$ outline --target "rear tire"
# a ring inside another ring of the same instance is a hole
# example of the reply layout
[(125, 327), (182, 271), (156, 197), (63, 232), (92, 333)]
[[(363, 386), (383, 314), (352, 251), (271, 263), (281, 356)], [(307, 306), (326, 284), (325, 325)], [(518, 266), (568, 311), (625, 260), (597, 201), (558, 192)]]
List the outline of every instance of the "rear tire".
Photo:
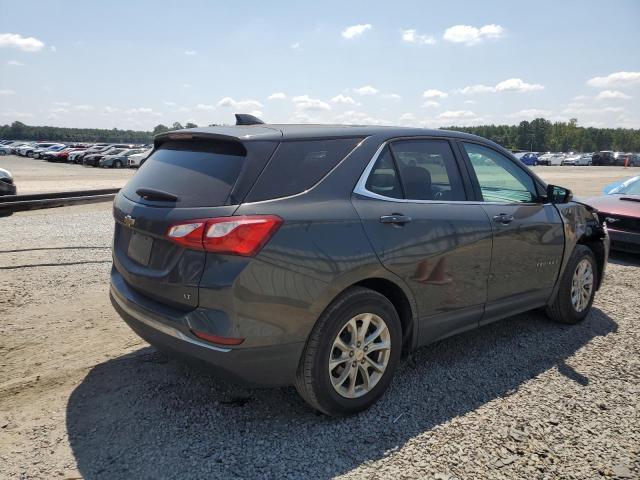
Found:
[(115, 161), (113, 166), (115, 167), (113, 168), (118, 168), (116, 169), (122, 168), (122, 164), (118, 159), (117, 161)]
[(598, 282), (598, 271), (596, 262), (593, 252), (587, 247), (583, 245), (576, 245), (563, 274), (554, 301), (544, 310), (548, 317), (556, 322), (568, 324), (576, 324), (583, 320), (589, 313), (594, 299), (596, 286)]
[(294, 385), (303, 399), (316, 410), (331, 416), (344, 416), (358, 413), (368, 408), (379, 399), (388, 388), (401, 355), (402, 329), (398, 313), (387, 298), (375, 291), (360, 287), (352, 287), (344, 292), (330, 304), (318, 320), (311, 333), (299, 364)]

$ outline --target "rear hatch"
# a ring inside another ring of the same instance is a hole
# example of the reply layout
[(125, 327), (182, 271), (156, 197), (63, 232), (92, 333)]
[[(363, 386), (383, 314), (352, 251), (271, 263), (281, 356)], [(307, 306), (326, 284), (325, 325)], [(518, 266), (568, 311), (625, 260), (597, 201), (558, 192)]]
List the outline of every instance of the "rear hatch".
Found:
[(257, 141), (244, 143), (232, 138), (208, 138), (176, 133), (156, 141), (154, 151), (130, 181), (118, 194), (114, 203), (114, 215), (116, 222), (113, 247), (114, 266), (131, 288), (164, 304), (187, 310), (198, 307), (198, 286), (205, 264), (206, 252), (187, 249), (167, 239), (166, 233), (172, 225), (190, 220), (231, 216), (277, 145), (277, 142)]

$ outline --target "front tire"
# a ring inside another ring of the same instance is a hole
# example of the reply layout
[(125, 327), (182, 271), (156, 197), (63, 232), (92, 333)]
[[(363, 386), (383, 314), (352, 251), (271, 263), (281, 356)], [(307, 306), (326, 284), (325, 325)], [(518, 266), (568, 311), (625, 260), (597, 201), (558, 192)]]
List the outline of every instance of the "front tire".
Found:
[(358, 413), (368, 408), (379, 399), (388, 388), (401, 355), (402, 329), (397, 311), (387, 298), (375, 291), (360, 287), (352, 287), (344, 292), (330, 304), (314, 326), (300, 361), (295, 381), (295, 387), (303, 399), (316, 410), (331, 416), (344, 416)]
[(576, 245), (563, 274), (553, 303), (546, 308), (546, 315), (556, 322), (568, 324), (577, 324), (585, 318), (590, 310), (594, 299), (596, 286), (598, 281), (598, 271), (596, 262), (593, 252), (587, 247), (583, 245)]
[(113, 167), (118, 169), (121, 168), (122, 168), (122, 164), (118, 159), (116, 162), (115, 160)]

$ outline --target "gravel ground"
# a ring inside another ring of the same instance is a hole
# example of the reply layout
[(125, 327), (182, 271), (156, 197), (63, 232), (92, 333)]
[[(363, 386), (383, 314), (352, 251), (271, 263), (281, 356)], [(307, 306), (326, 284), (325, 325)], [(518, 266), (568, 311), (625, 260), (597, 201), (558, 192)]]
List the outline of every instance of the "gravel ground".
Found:
[[(371, 410), (353, 418), (337, 420), (313, 414), (291, 388), (268, 390), (249, 389), (229, 384), (163, 356), (133, 334), (114, 312), (107, 298), (111, 229), (109, 203), (21, 213), (0, 221), (0, 369), (0, 478), (333, 478), (541, 478), (640, 478), (640, 340), (638, 288), (640, 257), (614, 255), (608, 266), (607, 278), (586, 321), (577, 326), (554, 325), (537, 312), (520, 315), (426, 347), (402, 365), (388, 393)], [(586, 168), (583, 181), (567, 185), (589, 196), (610, 180), (603, 174), (597, 179)], [(52, 165), (102, 175), (112, 173), (74, 166)]]

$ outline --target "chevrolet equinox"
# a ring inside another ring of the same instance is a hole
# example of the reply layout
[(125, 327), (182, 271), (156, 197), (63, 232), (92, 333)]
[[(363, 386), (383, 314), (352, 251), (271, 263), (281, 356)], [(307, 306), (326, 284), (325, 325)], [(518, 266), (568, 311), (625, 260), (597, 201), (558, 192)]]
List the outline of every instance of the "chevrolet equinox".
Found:
[(543, 308), (551, 319), (572, 325), (586, 318), (602, 280), (609, 249), (608, 235), (592, 208), (573, 200), (569, 189), (546, 184), (501, 146), (479, 137), (451, 131), (393, 127), (265, 124), (249, 116), (238, 115), (238, 125), (183, 130), (156, 135), (152, 154), (114, 200), (115, 227), (110, 297), (117, 312), (139, 336), (163, 351), (204, 364), (219, 372), (255, 385), (294, 385), (305, 401), (318, 411), (335, 416), (354, 414), (371, 406), (387, 389), (400, 359), (426, 344), (532, 309)]

